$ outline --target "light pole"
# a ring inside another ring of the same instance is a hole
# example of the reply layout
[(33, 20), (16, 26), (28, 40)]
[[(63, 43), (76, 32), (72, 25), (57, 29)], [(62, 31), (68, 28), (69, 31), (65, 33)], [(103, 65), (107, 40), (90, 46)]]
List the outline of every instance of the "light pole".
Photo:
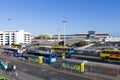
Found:
[(65, 24), (68, 22), (65, 20), (63, 20), (64, 28), (64, 48), (66, 44), (66, 42), (65, 31)]
[[(9, 33), (8, 39), (9, 47), (11, 47), (11, 37), (10, 26), (8, 31)], [(8, 17), (8, 21), (11, 21), (10, 17), (9, 19)]]

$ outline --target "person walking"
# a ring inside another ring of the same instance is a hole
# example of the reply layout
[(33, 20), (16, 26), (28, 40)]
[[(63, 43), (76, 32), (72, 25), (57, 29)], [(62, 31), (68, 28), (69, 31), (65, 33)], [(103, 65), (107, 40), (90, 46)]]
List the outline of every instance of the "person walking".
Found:
[(16, 65), (13, 65), (13, 70), (15, 73), (16, 69)]

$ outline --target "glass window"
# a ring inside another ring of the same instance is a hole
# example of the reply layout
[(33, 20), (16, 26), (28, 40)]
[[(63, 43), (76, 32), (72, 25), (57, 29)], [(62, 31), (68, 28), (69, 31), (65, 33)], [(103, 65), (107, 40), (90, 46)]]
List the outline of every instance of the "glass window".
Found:
[(118, 54), (118, 52), (114, 52), (114, 54)]
[(102, 53), (105, 53), (105, 51), (102, 51)]
[(56, 57), (56, 53), (52, 53), (52, 57)]

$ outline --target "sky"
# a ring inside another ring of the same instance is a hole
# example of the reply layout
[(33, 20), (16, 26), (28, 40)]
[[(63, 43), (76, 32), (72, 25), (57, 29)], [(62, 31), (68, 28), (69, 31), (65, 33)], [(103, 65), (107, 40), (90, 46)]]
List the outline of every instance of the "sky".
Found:
[[(120, 0), (0, 0), (0, 30), (18, 30), (22, 29), (26, 31), (26, 32), (30, 32), (32, 35), (41, 34), (57, 34), (58, 27), (59, 29), (60, 27), (61, 34), (74, 34), (85, 33), (92, 30), (102, 33), (102, 32), (107, 33), (108, 33), (113, 36), (119, 36), (120, 38)], [(63, 20), (67, 21), (66, 22), (64, 25)]]

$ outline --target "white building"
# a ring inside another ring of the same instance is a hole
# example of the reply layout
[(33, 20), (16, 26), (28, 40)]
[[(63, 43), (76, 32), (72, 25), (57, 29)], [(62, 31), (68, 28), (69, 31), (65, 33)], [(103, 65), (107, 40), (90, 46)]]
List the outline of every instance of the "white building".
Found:
[(19, 31), (13, 30), (9, 30), (7, 31), (0, 31), (0, 45), (8, 45), (17, 44), (21, 43), (28, 44), (31, 42), (31, 34), (28, 32), (24, 32), (24, 30), (17, 30)]
[(106, 38), (105, 41), (108, 42), (120, 42), (120, 38), (116, 38), (118, 37), (114, 38), (110, 37), (111, 38)]

